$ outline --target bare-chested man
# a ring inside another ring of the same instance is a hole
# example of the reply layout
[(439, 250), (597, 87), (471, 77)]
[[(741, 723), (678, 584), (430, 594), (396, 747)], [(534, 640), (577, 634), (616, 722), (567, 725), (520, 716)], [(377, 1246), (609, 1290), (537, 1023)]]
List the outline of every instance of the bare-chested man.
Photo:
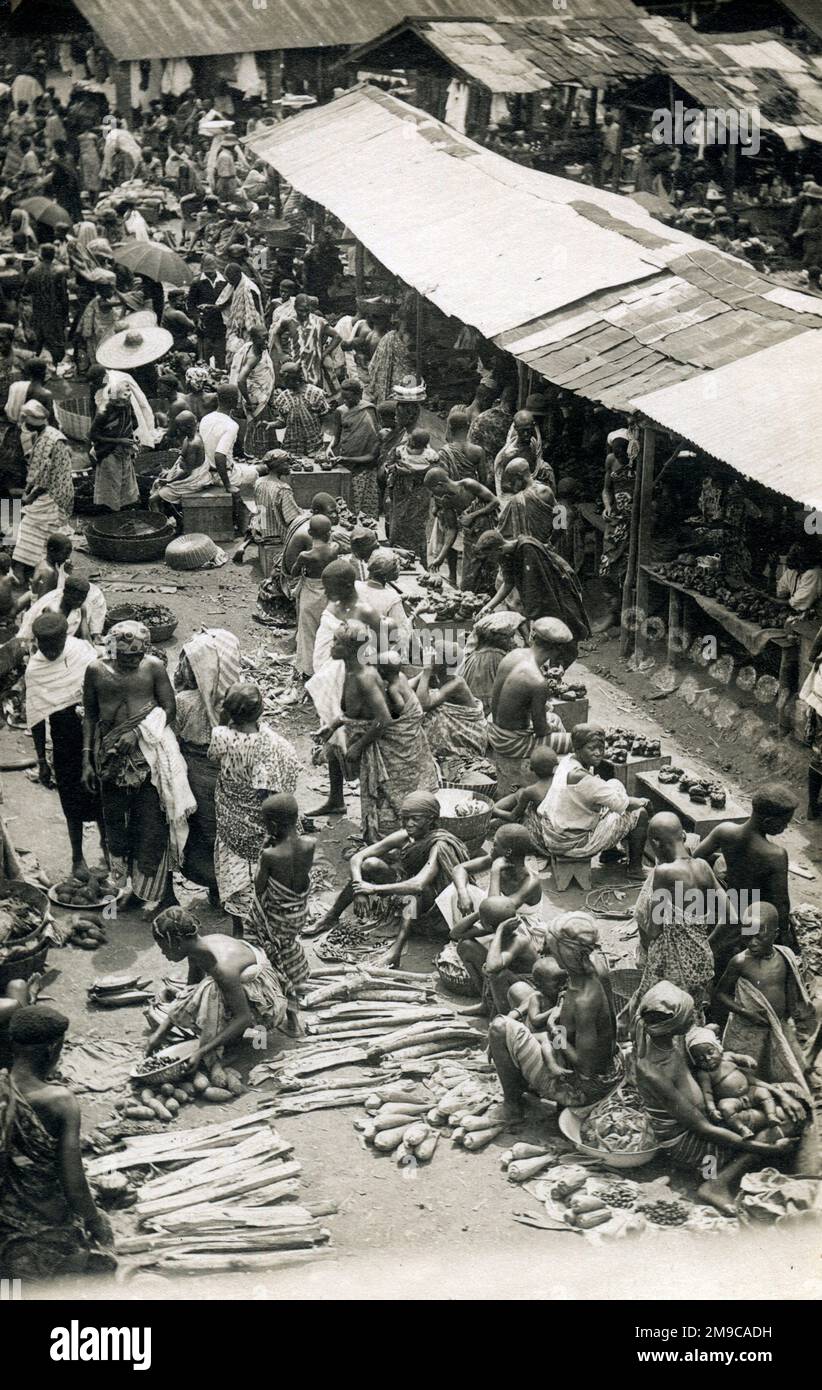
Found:
[(338, 528), (339, 514), (337, 500), (329, 494), (320, 492), (314, 495), (311, 505), (311, 512), (309, 516), (304, 515), (298, 524), (293, 525), (287, 537), (282, 559), (283, 572), (288, 576), (294, 572), (297, 560), (300, 554), (311, 547), (312, 540), (309, 534), (310, 517), (314, 515), (322, 515), (329, 519), (335, 532), (334, 537), (335, 542), (342, 549), (340, 532)]
[(522, 1097), (528, 1091), (563, 1106), (593, 1105), (618, 1084), (623, 1070), (616, 1042), (616, 1020), (612, 998), (592, 955), (600, 943), (594, 920), (579, 911), (557, 917), (547, 932), (546, 949), (569, 979), (556, 1021), (547, 1020), (545, 1034), (536, 1035), (518, 1018), (511, 1015), (493, 1020), (489, 1034), (490, 1053), (503, 1089), (504, 1101), (498, 1117), (510, 1123), (523, 1118)]
[[(723, 1043), (728, 1048), (748, 1053), (755, 1058), (758, 1076), (767, 1081), (784, 1080), (783, 1076), (771, 1074), (771, 1069), (787, 1044), (794, 1052), (801, 1066), (805, 1061), (796, 1031), (797, 1024), (806, 1033), (816, 1027), (815, 1011), (801, 975), (796, 957), (790, 949), (776, 944), (779, 927), (778, 913), (772, 904), (760, 901), (752, 905), (742, 914), (741, 931), (744, 935), (745, 949), (733, 956), (716, 988), (715, 1005), (730, 1013)], [(775, 1017), (782, 1038), (772, 1038)]]
[(179, 444), (180, 450), (178, 457), (171, 469), (159, 476), (153, 486), (149, 499), (150, 510), (165, 511), (181, 524), (182, 518), (181, 505), (183, 498), (194, 495), (211, 484), (211, 472), (205, 458), (205, 451), (195, 415), (187, 410), (182, 410), (171, 420), (169, 431), (170, 438)]
[[(150, 758), (157, 758), (156, 741), (174, 741), (169, 754), (180, 756), (171, 727), (176, 717), (176, 700), (164, 663), (149, 654), (151, 634), (143, 624), (127, 621), (115, 625), (108, 635), (110, 655), (91, 664), (85, 673), (82, 784), (90, 793), (99, 785), (113, 881), (121, 888), (130, 873), (133, 895), (139, 902), (174, 902), (167, 807), (154, 786)], [(141, 725), (159, 710), (165, 718), (151, 721), (154, 727), (141, 737)], [(190, 794), (190, 814), (196, 804)]]
[[(779, 921), (778, 943), (798, 952), (799, 947), (790, 925), (790, 901), (788, 885), (788, 854), (784, 848), (773, 844), (768, 837), (784, 834), (799, 804), (792, 792), (783, 784), (773, 783), (761, 787), (752, 797), (750, 818), (742, 824), (724, 822), (711, 831), (695, 850), (695, 856), (712, 862), (721, 854), (725, 864), (724, 883), (740, 900), (744, 892), (749, 903), (757, 899), (772, 904), (777, 910)], [(723, 931), (716, 933), (712, 940), (718, 977), (723, 973), (731, 957), (747, 944), (735, 923), (728, 923)]]
[[(429, 568), (435, 572), (447, 561), (450, 583), (457, 584), (458, 548), (457, 543), (460, 539), (464, 565), (466, 548), (469, 556), (469, 573), (474, 574), (473, 542), (490, 524), (489, 517), (498, 509), (495, 494), (477, 480), (467, 475), (455, 480), (451, 478), (444, 468), (434, 466), (425, 473), (424, 483), (432, 498), (435, 524), (432, 540), (433, 556), (429, 550)], [(465, 589), (470, 587), (462, 574), (461, 587)]]
[(488, 720), (488, 742), (498, 771), (498, 793), (506, 797), (529, 779), (528, 759), (536, 744), (545, 743), (560, 755), (570, 750), (570, 739), (558, 717), (547, 711), (548, 684), (544, 671), (545, 667), (566, 669), (573, 659), (574, 642), (570, 629), (558, 619), (540, 618), (532, 624), (530, 645), (507, 653), (499, 664), (491, 696), (491, 713)]

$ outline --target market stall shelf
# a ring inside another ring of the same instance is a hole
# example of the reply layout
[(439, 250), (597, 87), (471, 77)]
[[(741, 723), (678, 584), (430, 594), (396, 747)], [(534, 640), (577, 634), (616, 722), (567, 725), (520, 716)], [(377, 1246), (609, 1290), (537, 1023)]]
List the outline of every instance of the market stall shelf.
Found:
[(748, 819), (749, 812), (730, 797), (726, 797), (726, 805), (721, 808), (714, 808), (708, 804), (691, 801), (688, 795), (680, 790), (677, 784), (661, 784), (654, 772), (646, 771), (636, 773), (634, 795), (649, 798), (654, 811), (672, 811), (679, 817), (686, 829), (704, 835), (721, 823), (730, 821), (740, 823)]

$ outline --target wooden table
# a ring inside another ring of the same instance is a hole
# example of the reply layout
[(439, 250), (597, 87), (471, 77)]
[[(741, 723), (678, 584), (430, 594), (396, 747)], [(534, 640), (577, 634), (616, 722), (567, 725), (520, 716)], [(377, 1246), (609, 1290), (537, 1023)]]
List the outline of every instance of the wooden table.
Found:
[(650, 798), (653, 811), (673, 811), (679, 818), (687, 830), (691, 830), (703, 836), (720, 824), (729, 821), (740, 823), (748, 819), (750, 813), (728, 795), (724, 808), (714, 808), (708, 803), (696, 803), (691, 801), (687, 794), (680, 791), (678, 783), (660, 784), (655, 773), (646, 771), (636, 774), (633, 796)]
[(316, 493), (325, 492), (334, 497), (341, 497), (346, 503), (350, 503), (351, 487), (351, 472), (345, 468), (335, 468), (327, 471), (317, 467), (308, 472), (289, 472), (289, 480), (297, 503), (300, 507), (309, 508)]
[(636, 778), (638, 773), (655, 771), (671, 763), (671, 756), (661, 754), (653, 757), (645, 757), (629, 755), (625, 763), (614, 763), (606, 757), (600, 765), (600, 775), (607, 778), (613, 778), (621, 782), (631, 796), (637, 795), (636, 788)]

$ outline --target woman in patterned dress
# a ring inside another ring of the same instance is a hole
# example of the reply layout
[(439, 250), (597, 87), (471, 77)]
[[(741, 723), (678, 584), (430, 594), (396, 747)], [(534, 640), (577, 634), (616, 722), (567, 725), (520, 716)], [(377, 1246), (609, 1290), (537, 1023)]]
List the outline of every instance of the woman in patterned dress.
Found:
[(224, 723), (213, 728), (208, 757), (220, 765), (215, 797), (216, 822), (215, 873), (222, 906), (232, 918), (236, 935), (240, 934), (242, 921), (250, 912), (254, 894), (254, 874), (266, 833), (261, 810), (262, 801), (271, 794), (296, 791), (299, 763), (291, 746), (260, 718), (263, 706), (261, 693), (256, 685), (237, 683), (228, 690), (223, 706), (222, 716)]

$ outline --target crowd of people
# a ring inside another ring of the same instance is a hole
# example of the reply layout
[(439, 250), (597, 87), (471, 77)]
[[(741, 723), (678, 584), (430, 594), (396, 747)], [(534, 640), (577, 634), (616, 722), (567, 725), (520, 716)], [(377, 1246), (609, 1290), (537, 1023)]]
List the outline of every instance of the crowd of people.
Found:
[[(327, 228), (307, 239), (305, 201), (289, 194), (285, 210), (304, 240), (284, 265), (260, 255), (276, 193), (270, 172), (238, 146), (233, 121), (192, 98), (158, 104), (138, 131), (111, 117), (82, 130), (52, 94), (3, 108), (10, 255), (33, 262), (7, 296), (0, 336), (3, 484), (21, 504), (13, 551), (0, 556), (4, 680), (21, 686), (41, 784), (59, 795), (75, 881), (89, 881), (83, 826), (96, 824), (107, 874), (122, 907), (146, 912), (164, 958), (189, 964), (188, 982), (153, 1010), (150, 1052), (179, 1024), (197, 1032), (197, 1062), (238, 1046), (252, 1022), (301, 1034), (300, 994), (310, 970), (303, 939), (334, 934), (349, 911), (363, 933), (390, 940), (383, 963), (400, 966), (411, 934), (430, 933), (463, 973), (487, 1022), (506, 1125), (521, 1123), (526, 1093), (557, 1106), (590, 1106), (621, 1085), (628, 1061), (659, 1142), (673, 1160), (698, 1171), (709, 1153), (720, 1167), (700, 1188), (704, 1199), (727, 1211), (740, 1173), (791, 1156), (809, 1128), (808, 1051), (816, 1021), (791, 936), (786, 853), (771, 841), (788, 827), (797, 800), (778, 783), (760, 788), (747, 823), (721, 825), (700, 844), (687, 839), (681, 823), (601, 774), (606, 732), (594, 722), (565, 729), (550, 694), (593, 632), (581, 581), (590, 547), (578, 508), (584, 470), (570, 471), (566, 409), (541, 392), (522, 399), (480, 359), (474, 398), (454, 405), (436, 446), (412, 326), (403, 306), (375, 296), (334, 318), (332, 289), (342, 275), (341, 249)], [(298, 802), (299, 757), (265, 714), (261, 688), (243, 679), (241, 643), (228, 628), (202, 628), (185, 637), (172, 672), (141, 621), (108, 622), (105, 593), (74, 570), (76, 442), (61, 427), (65, 383), (88, 400), (88, 453), (96, 514), (148, 507), (183, 531), (190, 498), (229, 493), (239, 561), (256, 545), (266, 601), (295, 617), (295, 679), (314, 706), (329, 795), (317, 808)], [(0, 1268), (68, 1268), (93, 1246), (111, 1243), (77, 1158), (78, 1106), (50, 1077), (68, 1022), (17, 981), (0, 1004), (0, 1131), (11, 1175), (0, 1177)], [(618, 1009), (594, 918), (544, 903), (545, 876), (596, 859), (642, 887), (635, 910), (640, 981), (628, 1006)], [(600, 417), (604, 630), (618, 620), (634, 487), (637, 432)], [(477, 599), (467, 646), (442, 633), (419, 663), (409, 659), (413, 623), (399, 579), (402, 568)], [(329, 818), (345, 813), (349, 785), (358, 784), (361, 834), (343, 887), (322, 917), (313, 912), (315, 848)], [(472, 848), (441, 821), (444, 762), (491, 768), (490, 836)], [(203, 887), (231, 927), (206, 934), (176, 893), (182, 881)], [(151, 233), (134, 180), (175, 193), (180, 217)], [(187, 265), (184, 286), (127, 270), (122, 247), (157, 248), (159, 266)], [(59, 203), (47, 234), (21, 204), (36, 191)], [(313, 467), (319, 484), (307, 508), (297, 504), (292, 477)], [(60, 1209), (38, 1214), (37, 1196), (62, 1172)], [(345, 469), (348, 502), (320, 485)], [(151, 472), (151, 452), (172, 449), (175, 462)]]

